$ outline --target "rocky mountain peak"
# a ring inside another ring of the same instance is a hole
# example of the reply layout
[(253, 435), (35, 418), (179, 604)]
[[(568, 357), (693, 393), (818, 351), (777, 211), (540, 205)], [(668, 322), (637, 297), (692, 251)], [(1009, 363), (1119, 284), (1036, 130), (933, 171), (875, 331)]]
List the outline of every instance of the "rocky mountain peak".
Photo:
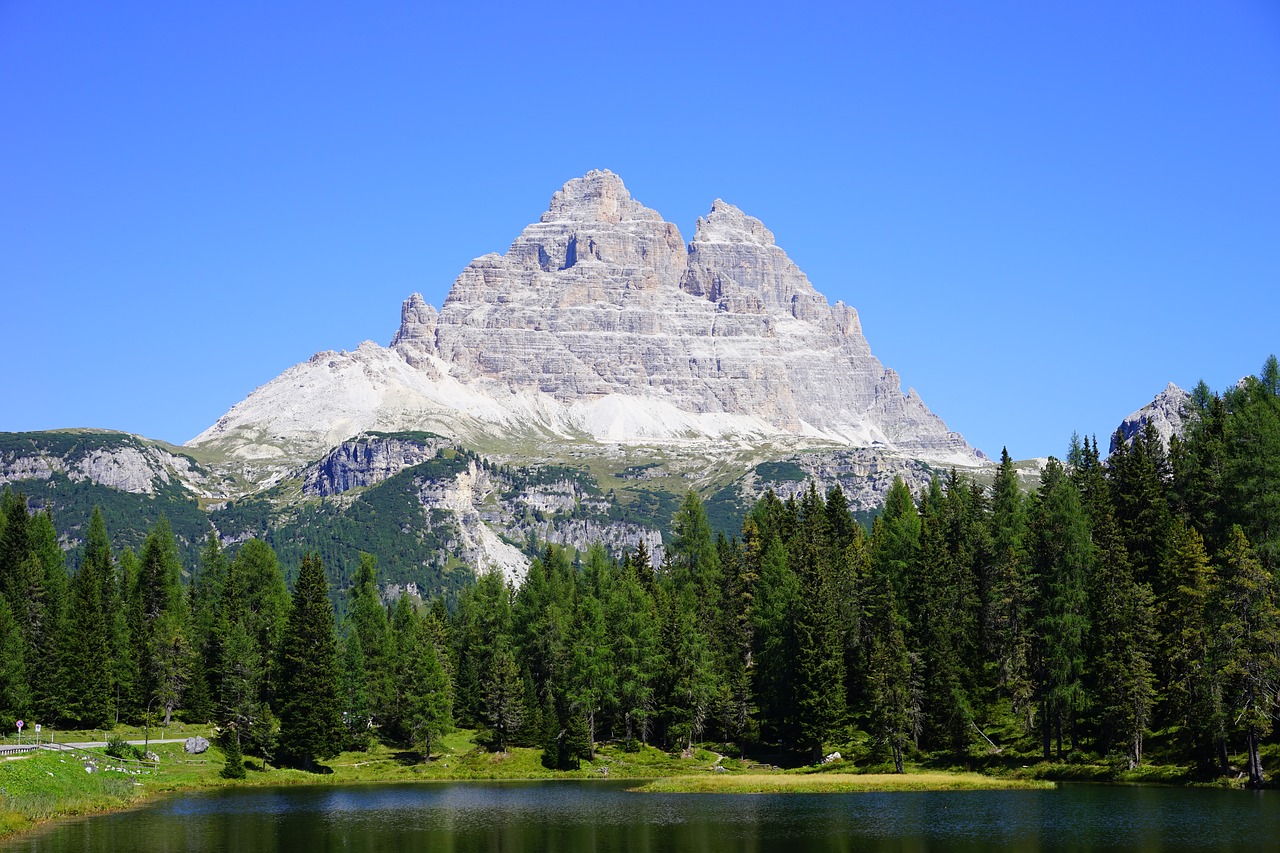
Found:
[(430, 349), (434, 349), (438, 311), (432, 306), (427, 304), (420, 293), (415, 292), (403, 302), (401, 312), (401, 323), (391, 342), (391, 347), (394, 348), (404, 343), (412, 343), (426, 346)]
[(1115, 452), (1121, 442), (1130, 443), (1151, 423), (1167, 449), (1172, 436), (1184, 436), (1189, 418), (1188, 409), (1191, 395), (1171, 381), (1150, 403), (1126, 417), (1119, 426), (1111, 441), (1110, 452)]
[(390, 349), (360, 347), (355, 353), (332, 353), (293, 368), (240, 403), (192, 443), (224, 445), (236, 457), (254, 460), (324, 452), (362, 430), (430, 430), (447, 435), (535, 435), (620, 444), (682, 443), (729, 439), (749, 445), (781, 440), (877, 448), (946, 464), (981, 464), (981, 456), (938, 418), (872, 355), (854, 308), (827, 302), (759, 220), (720, 199), (698, 223), (693, 241), (685, 244), (676, 226), (635, 200), (613, 172), (594, 171), (563, 184), (540, 219), (525, 227), (505, 253), (477, 257), (460, 273), (438, 313), (415, 293), (401, 307), (401, 324)]
[(772, 247), (776, 245), (774, 234), (759, 220), (746, 214), (735, 206), (716, 198), (708, 215), (697, 220), (694, 239), (694, 243), (751, 243), (766, 247)]
[(634, 200), (620, 178), (609, 170), (592, 170), (582, 177), (570, 180), (553, 195), (549, 208), (541, 217), (542, 223), (577, 222), (617, 223), (627, 220), (661, 221), (661, 215)]

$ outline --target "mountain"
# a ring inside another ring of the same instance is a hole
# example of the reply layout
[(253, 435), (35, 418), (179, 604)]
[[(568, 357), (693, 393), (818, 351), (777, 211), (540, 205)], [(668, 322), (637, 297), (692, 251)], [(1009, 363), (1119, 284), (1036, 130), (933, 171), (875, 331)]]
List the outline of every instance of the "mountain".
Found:
[(1147, 423), (1152, 424), (1166, 447), (1174, 436), (1183, 437), (1189, 418), (1188, 411), (1191, 395), (1171, 381), (1150, 403), (1129, 415), (1121, 422), (1111, 440), (1110, 451), (1114, 452), (1121, 441), (1129, 443), (1146, 428)]
[(533, 555), (549, 541), (580, 551), (599, 541), (615, 554), (644, 542), (655, 562), (685, 492), (700, 492), (715, 530), (736, 536), (748, 507), (769, 488), (785, 499), (815, 482), (823, 492), (838, 484), (863, 519), (877, 511), (895, 476), (922, 490), (931, 476), (957, 466), (984, 479), (992, 466), (873, 355), (853, 307), (826, 301), (758, 220), (717, 199), (686, 244), (678, 228), (633, 199), (616, 174), (598, 170), (564, 184), (538, 221), (526, 227), (503, 255), (485, 254), (464, 268), (438, 311), (414, 293), (402, 305), (400, 327), (387, 347), (365, 341), (354, 352), (321, 352), (257, 389), (182, 449), (117, 433), (75, 432), (0, 435), (0, 479), (51, 507), (65, 546), (75, 548), (94, 502), (111, 505), (107, 520), (117, 546), (135, 546), (160, 512), (170, 516), (188, 558), (211, 531), (231, 547), (254, 536), (267, 540), (291, 568), (309, 551), (319, 552), (340, 591), (363, 550), (377, 555), (383, 581), (429, 593), (454, 594), (478, 571), (495, 570), (518, 582)]
[(21, 490), (35, 507), (51, 507), (62, 544), (70, 549), (82, 541), (93, 506), (98, 505), (118, 547), (138, 547), (161, 514), (168, 516), (178, 541), (188, 557), (193, 557), (210, 529), (203, 505), (227, 498), (231, 484), (179, 448), (129, 434), (100, 430), (70, 430), (22, 433), (0, 433), (0, 486)]
[(595, 171), (564, 184), (538, 222), (527, 226), (504, 255), (490, 254), (474, 260), (459, 274), (439, 312), (414, 293), (402, 306), (400, 327), (388, 348), (366, 341), (353, 352), (322, 352), (257, 389), (187, 445), (224, 456), (250, 484), (272, 484), (293, 469), (362, 431), (427, 430), (473, 445), (498, 449), (521, 443), (688, 447), (702, 445), (875, 448), (892, 455), (945, 465), (980, 466), (985, 458), (954, 433), (872, 355), (855, 310), (818, 293), (760, 221), (719, 200), (697, 224), (693, 241), (686, 246), (677, 227), (632, 198), (620, 179), (609, 171)]

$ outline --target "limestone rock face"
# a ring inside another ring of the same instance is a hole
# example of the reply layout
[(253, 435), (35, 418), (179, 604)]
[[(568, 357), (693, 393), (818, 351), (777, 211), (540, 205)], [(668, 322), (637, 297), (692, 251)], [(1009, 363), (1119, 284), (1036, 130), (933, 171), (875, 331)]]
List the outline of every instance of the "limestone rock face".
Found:
[(0, 487), (26, 480), (49, 480), (56, 475), (64, 476), (74, 483), (91, 483), (134, 494), (154, 496), (158, 489), (173, 482), (180, 483), (197, 495), (213, 498), (226, 497), (220, 485), (188, 457), (170, 452), (143, 439), (120, 433), (87, 434), (78, 440), (61, 433), (25, 433), (21, 441), (12, 442), (7, 449), (0, 449)]
[(358, 439), (344, 442), (317, 462), (305, 469), (303, 491), (306, 496), (329, 497), (354, 489), (374, 485), (405, 469), (433, 458), (446, 443), (428, 438), (420, 441), (395, 438), (362, 437)]
[(853, 307), (828, 303), (778, 245), (763, 223), (718, 199), (686, 245), (678, 228), (632, 198), (620, 179), (609, 171), (593, 171), (564, 185), (538, 221), (526, 227), (503, 255), (489, 254), (474, 260), (460, 274), (438, 312), (415, 293), (402, 306), (401, 324), (388, 349), (366, 342), (353, 353), (321, 353), (257, 390), (190, 443), (218, 449), (264, 471), (314, 457), (361, 431), (426, 429), (460, 439), (529, 437), (641, 445), (728, 439), (747, 444), (781, 440), (877, 449), (947, 465), (981, 465), (985, 459), (937, 417), (872, 355)]
[[(1184, 435), (1189, 421), (1188, 408), (1191, 398), (1191, 394), (1171, 382), (1150, 403), (1126, 417), (1118, 427), (1119, 437), (1126, 443), (1131, 443), (1136, 436), (1142, 433), (1148, 423), (1153, 424), (1166, 449), (1172, 437)], [(1118, 447), (1117, 436), (1113, 435), (1110, 449), (1113, 453)]]

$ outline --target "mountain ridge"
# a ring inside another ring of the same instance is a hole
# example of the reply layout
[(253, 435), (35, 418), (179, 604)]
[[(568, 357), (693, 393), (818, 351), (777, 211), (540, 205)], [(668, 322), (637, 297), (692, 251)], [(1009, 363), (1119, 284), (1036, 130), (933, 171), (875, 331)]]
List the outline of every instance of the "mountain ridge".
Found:
[(694, 239), (686, 245), (677, 227), (631, 197), (622, 181), (609, 171), (593, 171), (559, 189), (538, 221), (526, 226), (502, 256), (491, 252), (467, 264), (438, 311), (415, 293), (402, 303), (400, 326), (387, 348), (365, 341), (354, 352), (321, 352), (262, 385), (187, 445), (216, 449), (242, 465), (247, 480), (262, 485), (362, 431), (424, 429), (464, 441), (528, 438), (540, 442), (584, 442), (627, 446), (736, 443), (742, 446), (778, 442), (797, 447), (869, 447), (945, 465), (982, 466), (986, 458), (946, 425), (872, 355), (855, 309), (838, 302), (831, 306), (787, 256), (761, 221), (718, 199), (695, 227)]

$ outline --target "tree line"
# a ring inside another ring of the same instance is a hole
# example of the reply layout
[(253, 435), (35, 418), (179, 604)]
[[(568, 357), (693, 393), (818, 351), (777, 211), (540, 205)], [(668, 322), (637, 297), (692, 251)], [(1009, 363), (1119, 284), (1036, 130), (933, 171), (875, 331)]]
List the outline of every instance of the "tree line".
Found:
[(603, 740), (690, 750), (699, 742), (731, 743), (794, 761), (813, 760), (831, 746), (851, 747), (901, 770), (909, 757), (968, 766), (1040, 756), (1045, 760), (1183, 764), (1208, 777), (1242, 770), (1253, 786), (1263, 782), (1262, 751), (1272, 737), (1280, 682), (1280, 635), (1276, 567), (1280, 554), (1280, 371), (1273, 356), (1259, 374), (1220, 394), (1196, 387), (1186, 435), (1166, 446), (1151, 426), (1102, 460), (1096, 439), (1073, 438), (1065, 460), (1049, 460), (1034, 490), (1024, 490), (1006, 452), (989, 487), (954, 472), (936, 477), (917, 497), (899, 479), (869, 530), (857, 523), (840, 488), (758, 500), (735, 538), (714, 535), (696, 493), (684, 499), (656, 570), (643, 546), (616, 559), (597, 544), (579, 555), (548, 545), (517, 589), (496, 574), (482, 575), (447, 608), (442, 600), (383, 602), (374, 557), (362, 554), (338, 624), (320, 558), (304, 557), (291, 594), (272, 548), (252, 539), (228, 554), (212, 536), (187, 582), (166, 522), (157, 523), (139, 553), (112, 553), (100, 514), (94, 513), (77, 570), (69, 575), (47, 512), (30, 514), (20, 494), (0, 498), (0, 723), (22, 714), (62, 725), (96, 727), (175, 714), (220, 725), (230, 773), (240, 772), (241, 751), (303, 766), (381, 738), (409, 745), (427, 757), (453, 726), (479, 729), (490, 748), (540, 747), (548, 767), (572, 768)]

